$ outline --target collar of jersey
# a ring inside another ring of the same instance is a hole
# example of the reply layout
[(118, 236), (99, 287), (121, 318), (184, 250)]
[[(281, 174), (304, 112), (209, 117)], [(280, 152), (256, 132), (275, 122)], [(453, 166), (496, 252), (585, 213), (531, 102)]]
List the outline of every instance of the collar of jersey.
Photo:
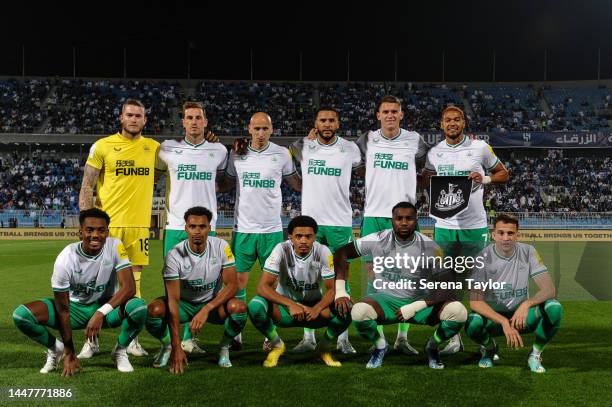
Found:
[(260, 150), (257, 150), (251, 147), (250, 142), (249, 145), (247, 147), (249, 151), (251, 151), (257, 153), (261, 153), (267, 150), (270, 146), (270, 142), (268, 142), (267, 146), (264, 148)]
[(200, 143), (198, 144), (194, 144), (189, 142), (185, 136), (184, 141), (185, 143), (190, 146), (196, 148), (201, 146), (205, 144), (206, 142), (206, 140), (204, 140)]
[(393, 235), (393, 236), (395, 243), (401, 247), (407, 247), (412, 245), (416, 240), (416, 231), (413, 235), (413, 239), (410, 242), (406, 243), (401, 243), (396, 237), (394, 232)]
[(336, 136), (336, 140), (333, 143), (329, 144), (325, 144), (320, 142), (319, 138), (318, 136), (316, 140), (318, 144), (324, 147), (329, 147), (334, 145), (339, 141), (338, 136)]
[(456, 148), (460, 146), (465, 143), (468, 137), (464, 134), (463, 135), (463, 140), (457, 144), (453, 145), (448, 144), (448, 142), (449, 141), (445, 140), (446, 145), (451, 148)]
[(517, 249), (515, 245), (514, 251), (511, 256), (507, 257), (505, 257), (499, 253), (497, 252), (496, 247), (494, 242), (493, 246), (493, 250), (496, 256), (498, 256), (500, 259), (508, 261), (513, 258), (516, 254), (517, 253)]
[[(192, 255), (200, 258), (204, 256), (206, 253), (206, 247), (204, 252), (200, 254), (193, 252), (190, 248), (188, 239), (186, 240), (185, 241), (185, 246), (188, 253)], [(207, 246), (208, 244), (208, 240), (206, 245)]]
[(401, 134), (402, 129), (400, 127), (398, 134), (396, 136), (392, 137), (386, 137), (383, 132), (382, 129), (379, 129), (379, 132), (382, 137), (388, 140), (394, 140), (398, 138)]
[(83, 257), (87, 259), (94, 260), (100, 257), (102, 253), (103, 250), (99, 250), (101, 251), (96, 255), (93, 256), (91, 255), (86, 254), (82, 248), (82, 243), (81, 241), (77, 247), (77, 253)]
[(306, 256), (302, 257), (296, 254), (295, 249), (294, 250), (294, 254), (296, 258), (303, 261), (310, 257), (314, 249), (314, 245), (312, 249), (311, 247), (311, 250)]

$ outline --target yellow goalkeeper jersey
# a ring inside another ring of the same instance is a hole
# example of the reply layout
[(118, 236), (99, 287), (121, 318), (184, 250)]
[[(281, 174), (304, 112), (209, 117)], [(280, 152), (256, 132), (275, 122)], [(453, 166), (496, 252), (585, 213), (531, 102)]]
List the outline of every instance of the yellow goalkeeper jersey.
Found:
[(110, 227), (150, 227), (154, 181), (154, 167), (160, 144), (153, 139), (140, 136), (136, 140), (131, 140), (117, 133), (94, 142), (92, 146), (86, 164), (101, 170), (97, 186), (96, 206), (108, 213), (111, 219)]

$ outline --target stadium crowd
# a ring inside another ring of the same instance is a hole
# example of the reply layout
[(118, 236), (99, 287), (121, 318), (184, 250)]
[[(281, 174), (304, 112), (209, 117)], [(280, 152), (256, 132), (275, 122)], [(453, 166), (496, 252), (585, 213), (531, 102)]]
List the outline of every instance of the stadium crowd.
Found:
[(573, 87), (556, 87), (535, 85), (457, 84), (429, 84), (364, 82), (224, 82), (202, 81), (188, 88), (186, 84), (147, 80), (141, 81), (135, 80), (125, 81), (81, 79), (2, 79), (0, 83), (0, 132), (76, 133), (109, 134), (117, 130), (118, 107), (125, 98), (138, 98), (147, 106), (148, 119), (145, 134), (171, 134), (180, 128), (179, 106), (187, 99), (203, 100), (208, 113), (211, 129), (220, 135), (237, 136), (245, 134), (248, 117), (253, 111), (264, 110), (271, 115), (276, 135), (306, 135), (310, 127), (315, 106), (330, 105), (340, 109), (342, 133), (349, 136), (357, 136), (377, 126), (375, 114), (376, 102), (383, 94), (395, 94), (404, 102), (405, 118), (403, 128), (425, 131), (438, 131), (438, 115), (443, 108), (451, 104), (462, 107), (466, 112), (469, 131), (578, 131), (611, 129), (607, 118), (612, 116), (610, 105), (612, 94), (605, 85), (577, 85)]
[[(517, 153), (501, 158), (510, 173), (510, 180), (505, 186), (486, 186), (485, 201), (488, 210), (514, 212), (601, 212), (612, 211), (612, 189), (608, 180), (612, 177), (612, 159), (603, 155), (591, 157), (563, 157), (561, 153), (550, 151), (547, 157), (530, 157)], [(78, 196), (85, 158), (76, 154), (62, 154), (54, 149), (46, 150), (38, 149), (31, 154), (21, 151), (13, 151), (0, 154), (0, 209), (57, 209), (76, 210), (78, 206)], [(354, 217), (359, 218), (363, 210), (365, 195), (363, 178), (355, 175), (351, 182), (351, 201)], [(301, 196), (283, 184), (283, 208), (286, 215), (296, 214), (300, 210)], [(218, 194), (218, 210), (231, 215), (235, 201), (235, 193)], [(429, 207), (426, 194), (419, 196), (418, 205), (420, 213), (427, 214)], [(160, 181), (156, 184), (155, 196), (165, 196), (165, 183)]]

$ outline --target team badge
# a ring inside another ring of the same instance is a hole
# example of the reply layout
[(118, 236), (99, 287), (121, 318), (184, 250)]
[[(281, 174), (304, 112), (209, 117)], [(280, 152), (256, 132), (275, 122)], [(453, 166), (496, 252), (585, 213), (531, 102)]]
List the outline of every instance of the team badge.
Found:
[(431, 216), (438, 219), (448, 219), (464, 211), (468, 206), (471, 193), (472, 181), (464, 176), (431, 176), (430, 195), (432, 204), (430, 212)]

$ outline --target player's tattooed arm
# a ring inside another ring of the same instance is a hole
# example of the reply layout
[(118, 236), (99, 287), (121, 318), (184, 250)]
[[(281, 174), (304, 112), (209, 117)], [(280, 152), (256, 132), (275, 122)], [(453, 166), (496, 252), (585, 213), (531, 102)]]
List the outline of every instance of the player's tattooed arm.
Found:
[(84, 210), (89, 209), (93, 207), (93, 193), (95, 186), (97, 183), (100, 172), (101, 170), (87, 164), (85, 166), (84, 174), (80, 191), (79, 196), (79, 209)]
[(58, 321), (59, 329), (64, 345), (64, 366), (62, 376), (72, 376), (82, 369), (79, 361), (75, 354), (72, 336), (72, 329), (70, 323), (69, 298), (69, 292), (54, 292), (54, 299), (57, 311), (58, 311)]
[(431, 177), (436, 175), (436, 172), (423, 168), (423, 169), (420, 175), (417, 175), (417, 186), (421, 189), (427, 190), (429, 187)]
[(288, 308), (289, 312), (295, 321), (300, 321), (305, 319), (305, 310), (303, 306), (295, 302), (289, 298), (276, 292), (276, 287), (278, 280), (278, 276), (264, 270), (261, 274), (257, 289), (257, 294), (276, 304), (283, 305)]
[(293, 190), (300, 192), (301, 192), (302, 188), (302, 181), (298, 174), (294, 172), (294, 174), (284, 178)]
[(224, 172), (218, 175), (216, 181), (216, 192), (221, 193), (228, 192), (235, 188), (236, 188), (236, 179), (229, 176)]

